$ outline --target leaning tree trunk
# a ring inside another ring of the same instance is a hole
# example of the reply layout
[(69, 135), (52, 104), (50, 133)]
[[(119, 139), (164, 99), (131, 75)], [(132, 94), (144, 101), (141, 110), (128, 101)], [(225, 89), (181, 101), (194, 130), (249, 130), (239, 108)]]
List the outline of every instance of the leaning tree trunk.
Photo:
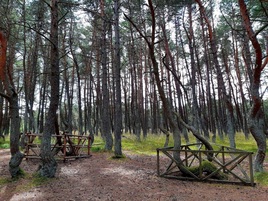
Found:
[(20, 134), (20, 120), (19, 113), (18, 96), (16, 92), (14, 91), (12, 95), (9, 99), (10, 109), (11, 128), (10, 131), (10, 144), (11, 158), (9, 164), (9, 171), (12, 177), (16, 177), (20, 175), (22, 173), (19, 166), (21, 163), (24, 156), (24, 154), (20, 152), (19, 148)]
[(253, 31), (251, 22), (249, 16), (248, 10), (244, 0), (239, 0), (240, 11), (242, 18), (244, 27), (255, 51), (255, 67), (253, 73), (253, 78), (251, 83), (251, 91), (252, 107), (249, 114), (249, 119), (248, 121), (249, 125), (249, 129), (253, 136), (257, 144), (258, 148), (254, 163), (254, 170), (257, 172), (263, 172), (263, 165), (266, 153), (267, 144), (266, 143), (266, 137), (264, 131), (264, 117), (261, 97), (259, 93), (260, 85), (260, 80), (262, 71), (267, 63), (267, 57), (264, 63), (262, 63), (262, 50), (257, 38), (257, 34)]
[[(6, 64), (7, 39), (6, 39), (5, 35), (1, 32), (0, 33), (0, 79), (3, 83), (5, 93), (0, 92), (0, 95), (8, 100), (9, 105), (10, 119), (10, 146), (11, 158), (9, 164), (9, 170), (12, 177), (15, 177), (20, 176), (21, 173), (19, 165), (20, 165), (22, 160), (24, 156), (20, 151), (19, 149), (20, 127), (19, 111), (18, 100), (18, 95), (15, 90), (12, 81), (12, 74), (10, 74), (9, 70)], [(9, 71), (9, 76), (8, 74)]]
[(41, 176), (51, 178), (55, 176), (56, 171), (57, 167), (57, 163), (51, 151), (51, 136), (55, 131), (55, 124), (57, 116), (56, 112), (58, 108), (59, 102), (59, 59), (58, 36), (58, 0), (51, 0), (51, 36), (50, 40), (51, 44), (51, 49), (50, 62), (51, 60), (50, 69), (50, 83), (51, 89), (50, 102), (45, 124), (41, 145), (41, 155), (40, 153), (42, 163), (39, 167), (38, 172)]
[[(150, 38), (148, 37), (141, 32), (141, 31), (131, 19), (126, 15), (125, 16), (129, 21), (135, 28), (139, 33), (142, 38), (144, 39), (147, 44), (149, 50), (149, 54), (151, 61), (152, 64), (154, 77), (155, 81), (162, 104), (163, 110), (167, 118), (173, 133), (174, 145), (174, 149), (180, 149), (181, 145), (181, 138), (180, 133), (177, 122), (175, 121), (175, 117), (173, 113), (173, 110), (167, 98), (166, 97), (164, 90), (162, 86), (159, 71), (158, 63), (155, 56), (155, 51), (156, 29), (155, 9), (153, 5), (152, 0), (148, 0), (148, 3), (152, 22), (151, 23), (151, 29), (152, 29)], [(184, 168), (181, 163), (180, 154), (179, 152), (174, 152), (174, 157), (178, 163), (179, 168), (182, 169)]]
[(201, 0), (195, 0), (198, 5), (199, 5), (200, 11), (201, 16), (203, 17), (207, 25), (208, 29), (208, 34), (211, 48), (212, 52), (213, 59), (216, 69), (219, 92), (220, 93), (222, 94), (226, 110), (227, 129), (227, 133), (229, 138), (230, 144), (231, 147), (235, 148), (235, 133), (233, 113), (233, 107), (231, 101), (230, 96), (227, 92), (224, 80), (223, 79), (222, 71), (219, 62), (217, 52), (217, 46), (215, 38), (211, 24), (208, 18)]

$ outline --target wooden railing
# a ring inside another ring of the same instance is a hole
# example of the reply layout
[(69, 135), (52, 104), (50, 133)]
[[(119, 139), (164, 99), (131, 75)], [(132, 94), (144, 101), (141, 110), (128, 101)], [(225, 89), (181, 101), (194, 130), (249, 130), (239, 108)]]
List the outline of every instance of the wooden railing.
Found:
[[(71, 135), (67, 133), (65, 133), (61, 135), (52, 135), (51, 138), (51, 151), (53, 155), (54, 155), (56, 159), (63, 159), (64, 161), (67, 159), (76, 158), (89, 157), (91, 156), (90, 149), (91, 148), (90, 143), (91, 139), (89, 136), (81, 135)], [(25, 136), (26, 145), (25, 146), (25, 157), (26, 159), (33, 158), (40, 158), (40, 151), (42, 134), (38, 134), (26, 133)]]
[[(200, 181), (217, 182), (228, 183), (241, 184), (253, 186), (255, 185), (253, 176), (252, 157), (253, 153), (224, 146), (218, 146), (212, 151), (204, 149), (202, 144), (181, 145), (181, 149), (174, 149), (173, 147), (161, 148), (157, 148), (157, 174), (162, 177), (179, 179)], [(208, 161), (213, 166), (212, 170), (208, 171), (203, 166), (203, 161)], [(197, 174), (192, 172), (193, 168), (198, 170)], [(224, 175), (220, 178), (215, 179), (216, 175)], [(176, 154), (180, 156), (176, 161)]]

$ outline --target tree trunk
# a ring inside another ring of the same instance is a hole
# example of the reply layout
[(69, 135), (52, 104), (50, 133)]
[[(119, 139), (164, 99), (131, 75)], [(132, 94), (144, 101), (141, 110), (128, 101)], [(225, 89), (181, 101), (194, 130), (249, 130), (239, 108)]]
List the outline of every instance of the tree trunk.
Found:
[(9, 105), (10, 125), (10, 146), (11, 158), (9, 164), (9, 170), (12, 177), (16, 177), (21, 175), (20, 167), (19, 167), (24, 156), (19, 150), (20, 128), (19, 106), (18, 103), (18, 95), (15, 90), (13, 84), (12, 75), (10, 71), (12, 65), (12, 61), (9, 61), (9, 63), (7, 66), (6, 61), (7, 43), (7, 39), (5, 35), (1, 32), (0, 33), (0, 45), (1, 43), (0, 50), (0, 80), (2, 81), (6, 94), (5, 94), (1, 91), (0, 90), (0, 95), (8, 100)]
[(261, 97), (259, 93), (260, 85), (260, 80), (262, 71), (266, 64), (262, 64), (262, 50), (257, 38), (257, 35), (253, 32), (252, 26), (246, 4), (245, 4), (244, 0), (239, 0), (240, 11), (242, 18), (244, 27), (255, 51), (255, 66), (252, 79), (251, 86), (251, 91), (252, 107), (249, 113), (249, 120), (248, 120), (250, 132), (251, 132), (254, 138), (257, 143), (258, 149), (255, 159), (254, 164), (254, 170), (257, 172), (263, 172), (263, 165), (266, 153), (267, 144), (266, 143), (266, 137), (264, 131), (264, 117)]
[(20, 120), (19, 113), (18, 96), (16, 92), (14, 90), (13, 93), (9, 100), (10, 108), (10, 116), (11, 120), (10, 125), (11, 125), (10, 134), (10, 142), (11, 158), (9, 164), (9, 171), (12, 177), (16, 177), (20, 175), (22, 173), (19, 166), (24, 156), (25, 155), (21, 153), (19, 149), (20, 131)]
[[(167, 117), (173, 132), (174, 146), (175, 149), (180, 149), (181, 143), (181, 139), (179, 130), (172, 111), (172, 108), (170, 108), (170, 105), (165, 95), (161, 82), (159, 74), (158, 64), (156, 59), (155, 56), (155, 33), (156, 35), (155, 26), (155, 15), (153, 5), (151, 0), (148, 0), (150, 11), (150, 12), (152, 19), (152, 32), (151, 41), (144, 37), (148, 45), (149, 49), (149, 53), (153, 68), (153, 71), (157, 87), (163, 106), (164, 113), (165, 113)], [(180, 156), (177, 152), (174, 156), (176, 160), (180, 161)]]
[(115, 103), (114, 101), (115, 107), (114, 130), (115, 141), (114, 152), (115, 156), (120, 157), (122, 156), (121, 135), (122, 137), (122, 112), (121, 91), (121, 82), (120, 78), (121, 78), (120, 74), (121, 70), (120, 53), (120, 43), (119, 22), (119, 0), (114, 0), (114, 21), (115, 25), (114, 29), (115, 35), (115, 42), (114, 49), (115, 47), (114, 54), (114, 69), (115, 89)]
[(50, 61), (51, 61), (50, 68), (50, 84), (51, 88), (50, 95), (50, 102), (45, 124), (43, 135), (41, 143), (41, 152), (40, 154), (42, 163), (39, 167), (38, 172), (41, 176), (51, 178), (55, 176), (56, 171), (57, 167), (57, 163), (51, 151), (51, 135), (55, 133), (56, 129), (55, 128), (55, 124), (57, 116), (57, 112), (59, 103), (59, 59), (58, 36), (58, 0), (51, 0), (51, 27), (50, 40), (51, 44)]
[(208, 29), (208, 37), (209, 35), (210, 44), (212, 52), (213, 59), (216, 69), (217, 77), (219, 98), (222, 96), (225, 105), (226, 111), (222, 110), (222, 114), (221, 115), (226, 118), (227, 124), (227, 129), (226, 131), (229, 137), (230, 141), (230, 146), (235, 148), (235, 143), (234, 139), (235, 135), (234, 123), (233, 112), (233, 108), (232, 104), (230, 100), (230, 96), (227, 92), (224, 82), (221, 68), (219, 62), (217, 53), (217, 49), (216, 42), (212, 27), (210, 22), (207, 16), (203, 5), (201, 1), (202, 0), (195, 0), (199, 6), (200, 10), (200, 14), (204, 19), (207, 25)]
[(70, 40), (69, 38), (70, 46), (70, 51), (73, 58), (74, 66), (76, 71), (77, 77), (77, 84), (78, 90), (77, 88), (78, 102), (78, 130), (79, 135), (82, 135), (83, 133), (83, 126), (82, 103), (81, 86), (81, 82), (79, 66), (77, 59), (72, 46), (73, 46), (72, 36), (70, 33)]
[(104, 11), (105, 9), (104, 0), (102, 0), (101, 3), (101, 14), (104, 19), (103, 20), (102, 28), (101, 49), (101, 54), (102, 76), (102, 96), (103, 94), (102, 101), (102, 109), (101, 113), (102, 129), (102, 133), (104, 137), (105, 141), (105, 149), (108, 150), (112, 150), (113, 144), (113, 140), (111, 132), (110, 115), (110, 104), (109, 100), (108, 79), (108, 70), (107, 65), (108, 67), (107, 56), (107, 41), (106, 37), (107, 27), (107, 19), (105, 19), (105, 15)]

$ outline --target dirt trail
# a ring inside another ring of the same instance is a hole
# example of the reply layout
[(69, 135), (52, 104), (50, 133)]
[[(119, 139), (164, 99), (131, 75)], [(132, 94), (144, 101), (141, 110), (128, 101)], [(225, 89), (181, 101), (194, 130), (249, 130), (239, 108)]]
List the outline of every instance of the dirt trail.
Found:
[[(0, 201), (19, 201), (23, 200), (38, 201), (57, 200), (78, 201), (82, 201), (86, 200), (91, 201), (99, 200), (104, 201), (108, 200), (115, 201), (119, 200), (122, 201), (154, 201), (158, 200), (165, 201), (195, 201), (199, 200), (214, 201), (264, 201), (268, 200), (268, 188), (259, 186), (253, 187), (242, 186), (223, 184), (214, 184), (174, 180), (156, 177), (156, 156), (140, 156), (127, 154), (127, 159), (121, 160), (114, 160), (110, 159), (111, 154), (105, 153), (94, 153), (91, 158), (69, 161), (65, 163), (59, 161), (57, 174), (55, 178), (37, 187), (32, 187), (29, 185), (30, 181), (29, 176), (24, 179), (4, 185), (0, 185)], [(9, 150), (0, 150), (0, 164), (1, 178), (9, 178), (8, 166), (9, 154)], [(38, 168), (39, 160), (24, 160), (21, 167), (27, 172), (31, 174)]]

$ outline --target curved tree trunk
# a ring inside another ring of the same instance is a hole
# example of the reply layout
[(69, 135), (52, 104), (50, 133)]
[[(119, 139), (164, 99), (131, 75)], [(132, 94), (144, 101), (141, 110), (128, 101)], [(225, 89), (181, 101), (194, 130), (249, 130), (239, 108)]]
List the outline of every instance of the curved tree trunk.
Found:
[(16, 177), (20, 175), (21, 173), (19, 165), (20, 165), (24, 156), (24, 154), (20, 152), (19, 148), (20, 132), (20, 120), (19, 113), (18, 96), (16, 92), (14, 91), (12, 95), (9, 99), (10, 109), (10, 116), (11, 120), (10, 125), (11, 125), (10, 134), (10, 144), (11, 158), (9, 164), (9, 171), (12, 177)]
[(230, 140), (230, 146), (235, 148), (235, 134), (233, 108), (230, 98), (230, 96), (227, 92), (226, 87), (224, 83), (222, 72), (219, 62), (218, 58), (216, 42), (211, 24), (206, 14), (205, 9), (201, 1), (202, 0), (195, 0), (198, 5), (199, 5), (201, 16), (203, 16), (208, 28), (208, 33), (210, 44), (212, 51), (213, 60), (216, 68), (217, 75), (217, 79), (219, 91), (219, 98), (222, 94), (226, 109), (226, 113), (225, 117), (227, 122), (227, 133)]
[[(152, 0), (148, 0), (148, 4), (149, 6), (152, 23), (151, 27), (152, 31), (151, 33), (150, 39), (144, 35), (141, 31), (129, 17), (125, 15), (125, 16), (131, 23), (139, 33), (142, 38), (144, 39), (148, 46), (150, 59), (151, 59), (153, 69), (152, 70), (154, 75), (155, 81), (162, 104), (163, 110), (167, 118), (173, 133), (174, 145), (174, 149), (180, 149), (181, 143), (181, 138), (179, 128), (174, 116), (173, 111), (167, 99), (163, 88), (161, 82), (159, 71), (158, 63), (155, 56), (155, 52), (156, 28), (155, 9), (153, 6)], [(183, 169), (181, 162), (180, 155), (179, 151), (174, 153), (174, 157), (178, 162), (178, 166)]]
[(248, 12), (247, 7), (244, 0), (239, 0), (240, 11), (242, 18), (244, 27), (255, 51), (255, 67), (253, 73), (253, 77), (251, 83), (251, 91), (252, 107), (249, 113), (249, 118), (248, 122), (249, 126), (249, 129), (257, 143), (258, 149), (255, 159), (254, 164), (254, 170), (257, 172), (263, 172), (263, 165), (266, 153), (267, 146), (266, 141), (266, 137), (264, 131), (264, 117), (261, 97), (259, 93), (260, 85), (260, 80), (262, 71), (267, 63), (262, 64), (262, 50), (257, 38), (257, 34), (254, 33), (249, 16)]

